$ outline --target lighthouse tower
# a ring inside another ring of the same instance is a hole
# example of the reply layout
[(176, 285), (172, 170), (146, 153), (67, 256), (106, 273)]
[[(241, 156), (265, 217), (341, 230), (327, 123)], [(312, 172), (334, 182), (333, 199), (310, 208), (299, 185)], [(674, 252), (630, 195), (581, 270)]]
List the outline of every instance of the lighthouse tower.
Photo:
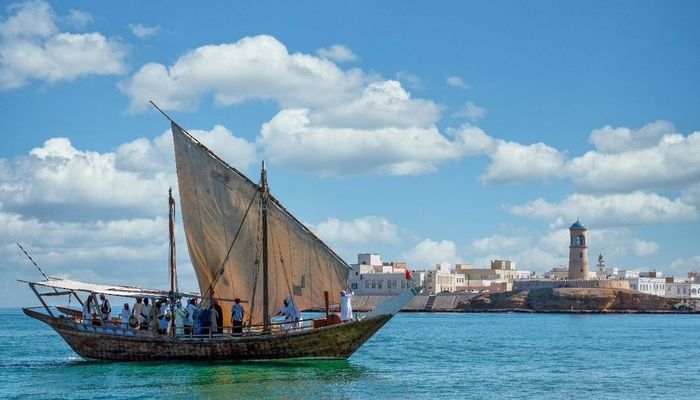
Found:
[(578, 220), (569, 228), (570, 232), (570, 245), (569, 266), (568, 279), (589, 280), (589, 264), (588, 257), (587, 234), (587, 228)]

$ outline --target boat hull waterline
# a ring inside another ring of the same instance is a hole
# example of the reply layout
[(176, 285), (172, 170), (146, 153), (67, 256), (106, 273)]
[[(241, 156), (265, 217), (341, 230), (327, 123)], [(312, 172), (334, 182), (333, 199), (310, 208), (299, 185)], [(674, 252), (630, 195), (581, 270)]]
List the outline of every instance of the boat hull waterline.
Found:
[(201, 338), (195, 337), (172, 337), (160, 335), (137, 335), (132, 331), (94, 327), (86, 327), (68, 318), (56, 318), (29, 308), (23, 308), (24, 313), (28, 316), (44, 322), (57, 332), (79, 356), (88, 359), (116, 361), (157, 361), (172, 360), (195, 361), (240, 361), (294, 359), (347, 359), (376, 332), (391, 319), (392, 315), (380, 315), (358, 321), (354, 321), (310, 330), (266, 335), (232, 336), (225, 335)]

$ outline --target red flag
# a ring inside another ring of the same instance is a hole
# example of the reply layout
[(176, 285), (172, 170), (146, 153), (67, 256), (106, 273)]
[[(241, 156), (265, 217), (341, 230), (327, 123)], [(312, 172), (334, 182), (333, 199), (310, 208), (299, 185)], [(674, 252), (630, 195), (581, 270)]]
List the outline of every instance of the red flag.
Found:
[(405, 276), (406, 280), (412, 280), (412, 275), (410, 271), (411, 270), (406, 269), (406, 271)]

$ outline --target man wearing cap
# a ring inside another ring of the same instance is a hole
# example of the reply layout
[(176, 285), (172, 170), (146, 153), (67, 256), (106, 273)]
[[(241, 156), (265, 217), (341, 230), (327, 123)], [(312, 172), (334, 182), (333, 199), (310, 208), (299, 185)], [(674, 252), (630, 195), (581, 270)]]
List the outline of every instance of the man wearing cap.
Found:
[(232, 332), (234, 335), (238, 335), (242, 334), (242, 329), (244, 314), (244, 310), (240, 303), (240, 299), (235, 297), (234, 304), (231, 309), (232, 321)]

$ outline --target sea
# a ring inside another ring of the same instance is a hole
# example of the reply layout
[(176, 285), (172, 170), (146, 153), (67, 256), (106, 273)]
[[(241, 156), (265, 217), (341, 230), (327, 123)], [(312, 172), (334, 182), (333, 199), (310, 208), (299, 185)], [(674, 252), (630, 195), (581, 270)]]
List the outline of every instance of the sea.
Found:
[(400, 313), (346, 361), (218, 363), (188, 363), (178, 362), (122, 363), (87, 361), (77, 356), (54, 331), (44, 324), (25, 316), (20, 309), (4, 308), (0, 313), (0, 399), (93, 399), (116, 398), (181, 399), (518, 399), (526, 398), (569, 399), (609, 399), (700, 398), (700, 315), (640, 315), (634, 314), (600, 315), (497, 313)]

